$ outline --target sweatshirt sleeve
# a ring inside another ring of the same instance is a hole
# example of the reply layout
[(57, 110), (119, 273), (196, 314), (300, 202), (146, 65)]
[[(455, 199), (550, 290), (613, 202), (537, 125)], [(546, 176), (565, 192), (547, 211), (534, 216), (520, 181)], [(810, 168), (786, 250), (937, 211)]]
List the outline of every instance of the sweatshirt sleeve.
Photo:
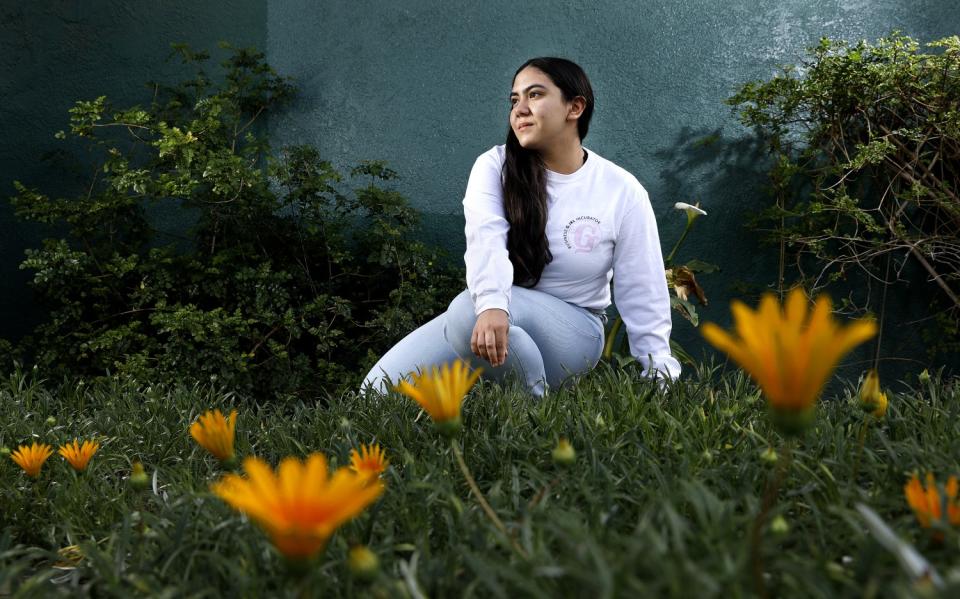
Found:
[(641, 190), (636, 202), (626, 209), (616, 239), (613, 261), (614, 277), (614, 297), (617, 309), (625, 324), (632, 355), (641, 363), (647, 376), (676, 379), (681, 373), (680, 363), (671, 354), (669, 340), (672, 326), (669, 293), (665, 275), (657, 227), (651, 204), (645, 190)]
[(467, 284), (477, 315), (486, 310), (496, 308), (509, 312), (510, 294), (513, 278), (513, 267), (507, 249), (507, 237), (509, 225), (504, 212), (500, 165), (496, 155), (491, 152), (478, 157), (471, 171), (463, 201), (465, 220), (466, 250), (464, 255)]

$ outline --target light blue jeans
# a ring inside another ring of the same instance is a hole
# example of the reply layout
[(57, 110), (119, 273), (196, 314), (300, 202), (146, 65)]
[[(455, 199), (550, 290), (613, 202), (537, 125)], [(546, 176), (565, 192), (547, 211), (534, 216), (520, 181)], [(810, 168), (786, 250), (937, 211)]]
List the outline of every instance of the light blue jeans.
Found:
[(549, 388), (557, 388), (570, 377), (590, 371), (598, 363), (604, 345), (604, 324), (606, 317), (539, 291), (513, 286), (511, 293), (508, 338), (508, 355), (503, 365), (496, 367), (471, 352), (470, 341), (476, 321), (473, 302), (467, 289), (453, 300), (446, 311), (407, 335), (383, 356), (365, 377), (360, 390), (374, 389), (384, 394), (388, 381), (394, 383), (411, 373), (462, 358), (474, 368), (483, 368), (482, 378), (501, 381), (510, 374), (516, 374), (532, 395), (539, 397)]

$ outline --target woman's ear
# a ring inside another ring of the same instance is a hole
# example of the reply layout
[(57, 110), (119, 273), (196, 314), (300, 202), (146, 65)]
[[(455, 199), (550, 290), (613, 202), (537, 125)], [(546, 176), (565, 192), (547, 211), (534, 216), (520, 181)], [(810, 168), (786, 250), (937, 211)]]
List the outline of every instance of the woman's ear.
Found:
[(580, 117), (586, 108), (586, 99), (582, 96), (575, 96), (570, 102), (570, 107), (568, 113), (568, 118), (572, 118), (576, 119)]

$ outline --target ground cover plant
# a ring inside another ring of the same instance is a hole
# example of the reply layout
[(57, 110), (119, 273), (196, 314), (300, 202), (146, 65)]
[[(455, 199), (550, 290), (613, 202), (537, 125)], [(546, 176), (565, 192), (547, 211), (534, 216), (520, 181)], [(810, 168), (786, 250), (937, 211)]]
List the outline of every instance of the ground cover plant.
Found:
[[(459, 469), (449, 441), (411, 399), (397, 393), (359, 397), (347, 393), (321, 407), (313, 402), (255, 402), (215, 387), (139, 383), (130, 379), (64, 386), (45, 384), (29, 371), (15, 371), (0, 387), (0, 445), (10, 448), (35, 440), (56, 447), (77, 438), (97, 440), (101, 446), (81, 473), (56, 454), (47, 460), (35, 480), (5, 456), (0, 462), (0, 593), (18, 596), (151, 594), (161, 596), (495, 596), (737, 596), (753, 594), (749, 534), (771, 476), (785, 457), (760, 393), (744, 372), (707, 364), (664, 391), (635, 372), (604, 365), (571, 388), (534, 403), (517, 387), (479, 384), (466, 396), (457, 440), (476, 483), (510, 535), (508, 542), (476, 501)], [(865, 428), (856, 382), (843, 382), (840, 393), (825, 399), (793, 447), (790, 466), (760, 536), (766, 589), (773, 596), (909, 596), (932, 583), (915, 580), (875, 537), (854, 505), (864, 502), (929, 561), (942, 579), (944, 597), (958, 590), (960, 536), (953, 526), (923, 527), (911, 509), (903, 488), (913, 473), (933, 473), (941, 486), (958, 470), (955, 441), (960, 433), (960, 383), (924, 373), (914, 384), (886, 381), (886, 414)], [(357, 518), (343, 525), (304, 573), (290, 567), (261, 530), (229, 507), (210, 488), (229, 471), (190, 435), (202, 412), (216, 407), (225, 417), (235, 409), (236, 457), (258, 456), (274, 467), (283, 457), (325, 453), (332, 469), (351, 464), (351, 452), (365, 444), (378, 443), (387, 461), (381, 496)], [(352, 571), (349, 550), (356, 543), (373, 552), (379, 566), (355, 558)], [(142, 463), (142, 481), (134, 473), (134, 461)]]

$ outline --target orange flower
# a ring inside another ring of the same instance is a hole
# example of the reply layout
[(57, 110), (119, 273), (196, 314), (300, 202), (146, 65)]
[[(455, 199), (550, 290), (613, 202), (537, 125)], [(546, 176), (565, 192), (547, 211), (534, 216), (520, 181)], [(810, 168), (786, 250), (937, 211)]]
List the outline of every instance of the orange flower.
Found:
[(948, 523), (955, 526), (960, 526), (960, 505), (957, 501), (958, 491), (960, 491), (960, 483), (956, 476), (950, 476), (945, 488), (947, 517), (943, 522), (943, 504), (932, 472), (926, 476), (926, 489), (922, 486), (918, 476), (914, 474), (910, 481), (903, 487), (908, 502), (922, 526), (929, 529), (935, 522)]
[(31, 446), (21, 445), (11, 455), (11, 459), (21, 467), (27, 475), (34, 478), (38, 478), (43, 464), (52, 454), (53, 450), (51, 446), (47, 444), (40, 444), (33, 442)]
[(61, 446), (58, 451), (76, 471), (84, 471), (87, 467), (89, 462), (92, 457), (99, 449), (99, 443), (94, 441), (85, 440), (81, 446), (78, 439), (74, 439), (72, 444), (68, 443)]
[(414, 382), (401, 381), (395, 388), (400, 392), (415, 400), (431, 417), (440, 427), (445, 434), (454, 434), (459, 430), (461, 407), (464, 397), (480, 375), (482, 369), (477, 369), (470, 373), (468, 365), (458, 358), (452, 365), (444, 364), (441, 369), (434, 365), (430, 371), (412, 375)]
[(386, 470), (389, 463), (386, 459), (383, 450), (378, 444), (374, 443), (369, 446), (365, 444), (361, 444), (359, 452), (355, 449), (351, 450), (351, 463), (350, 468), (359, 475), (373, 478), (377, 477)]
[(213, 492), (235, 509), (244, 513), (265, 530), (278, 550), (288, 558), (303, 559), (311, 557), (324, 547), (328, 539), (340, 525), (358, 515), (384, 491), (384, 485), (379, 481), (358, 475), (346, 467), (339, 468), (330, 476), (325, 455), (314, 452), (303, 462), (293, 457), (285, 458), (274, 472), (266, 462), (255, 457), (247, 457), (243, 463), (247, 478), (234, 474), (228, 474), (211, 486)]
[(222, 462), (230, 462), (235, 458), (234, 447), (235, 428), (237, 412), (236, 410), (231, 411), (229, 418), (225, 418), (219, 409), (208, 411), (201, 415), (190, 427), (190, 433), (196, 442)]
[(764, 295), (757, 310), (753, 311), (737, 300), (732, 301), (736, 338), (713, 323), (705, 323), (701, 331), (706, 340), (727, 354), (750, 374), (762, 389), (771, 408), (775, 411), (798, 414), (809, 412), (814, 407), (821, 390), (840, 359), (852, 349), (875, 334), (877, 325), (869, 319), (858, 320), (843, 328), (832, 317), (830, 298), (820, 295), (809, 314), (807, 298), (801, 288), (793, 288), (782, 311), (772, 293)]

